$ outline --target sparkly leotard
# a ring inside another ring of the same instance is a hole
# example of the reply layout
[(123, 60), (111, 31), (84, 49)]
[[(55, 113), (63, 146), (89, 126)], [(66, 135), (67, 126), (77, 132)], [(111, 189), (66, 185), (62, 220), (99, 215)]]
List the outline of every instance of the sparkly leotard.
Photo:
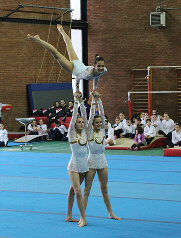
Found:
[(75, 124), (77, 119), (78, 109), (78, 104), (79, 103), (75, 102), (72, 117), (72, 119), (69, 126), (68, 133), (68, 137), (70, 145), (72, 151), (72, 155), (67, 168), (70, 171), (78, 172), (81, 173), (86, 172), (89, 170), (87, 158), (87, 119), (86, 110), (83, 103), (84, 102), (80, 103), (80, 106), (82, 114), (84, 121), (84, 128), (81, 135), (78, 134), (75, 129)]
[[(107, 68), (104, 68), (103, 72), (100, 74), (96, 76), (94, 75), (93, 71), (94, 67), (92, 66), (86, 66), (79, 60), (75, 60), (73, 61), (74, 65), (74, 68), (72, 73), (76, 78), (74, 82), (74, 79), (72, 83), (76, 85), (76, 91), (80, 90), (79, 89), (79, 83), (81, 79), (89, 80), (93, 79), (93, 89), (96, 90), (98, 84), (99, 78), (107, 72)], [(73, 89), (75, 90), (74, 87)]]
[(101, 116), (102, 120), (102, 127), (98, 133), (94, 132), (92, 128), (92, 125), (95, 113), (95, 103), (92, 103), (91, 111), (90, 116), (89, 123), (87, 131), (88, 137), (88, 143), (89, 151), (88, 162), (89, 168), (100, 169), (107, 167), (108, 164), (107, 163), (106, 158), (104, 153), (105, 151), (105, 119), (104, 112), (101, 100), (99, 100), (98, 103), (99, 115)]

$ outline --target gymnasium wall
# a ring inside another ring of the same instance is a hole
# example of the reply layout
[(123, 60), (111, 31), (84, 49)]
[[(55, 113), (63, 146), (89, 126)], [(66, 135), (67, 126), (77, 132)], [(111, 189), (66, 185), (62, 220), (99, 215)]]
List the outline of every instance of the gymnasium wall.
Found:
[(73, 100), (73, 94), (72, 87), (72, 83), (49, 83), (45, 84), (41, 83), (43, 84), (31, 84), (27, 85), (29, 100), (31, 112), (33, 112), (33, 109), (44, 109), (51, 108), (55, 101), (59, 101), (59, 104), (63, 98), (66, 102)]
[[(27, 38), (27, 34), (36, 35), (38, 33), (43, 40), (47, 40), (49, 29), (49, 25), (39, 24), (12, 23), (8, 22), (0, 22), (0, 53), (1, 57), (0, 70), (0, 102), (12, 104), (12, 111), (2, 112), (2, 118), (8, 131), (18, 131), (21, 125), (21, 124), (15, 121), (15, 118), (26, 117), (30, 116), (30, 110), (28, 98), (27, 86), (28, 84), (43, 83), (58, 83), (62, 82), (67, 83), (71, 83), (71, 75), (62, 70), (59, 78), (59, 74), (61, 69), (59, 65), (47, 51), (43, 63), (44, 52), (44, 48), (33, 42)], [(27, 8), (23, 8), (20, 13), (15, 13), (10, 16), (16, 18), (14, 17), (33, 19), (51, 20), (51, 11), (47, 10)], [(61, 8), (69, 8), (69, 1), (65, 0), (43, 1), (45, 0), (34, 1), (26, 0), (24, 4), (44, 6), (51, 6)], [(19, 1), (8, 0), (10, 1), (1, 1), (0, 12), (0, 16), (5, 16), (15, 9), (19, 6)], [(58, 32), (55, 25), (52, 25), (50, 32), (49, 41), (52, 44), (56, 47), (57, 44)], [(64, 54), (65, 50), (65, 45), (63, 40), (60, 36), (60, 40), (58, 50)], [(54, 19), (62, 13), (59, 11), (54, 11)], [(69, 20), (69, 14), (64, 16), (64, 20)], [(65, 27), (65, 31), (69, 33), (69, 27)], [(54, 61), (52, 73), (50, 74), (52, 67)], [(32, 14), (30, 11), (37, 12)], [(43, 13), (47, 11), (47, 15)], [(41, 73), (39, 71), (42, 66)], [(53, 105), (53, 102), (49, 103)], [(68, 101), (66, 101), (67, 105)]]
[[(143, 69), (153, 65), (181, 65), (181, 10), (171, 10), (166, 12), (166, 28), (159, 29), (150, 26), (150, 12), (155, 12), (157, 7), (161, 2), (164, 8), (174, 8), (181, 7), (181, 3), (179, 0), (171, 1), (168, 0), (160, 1), (155, 0), (151, 1), (143, 1), (137, 0), (131, 1), (127, 0), (123, 1), (117, 0), (112, 1), (108, 0), (100, 1), (92, 0), (88, 0), (89, 45), (89, 64), (91, 64), (96, 53), (98, 53), (105, 58), (108, 71), (107, 75), (103, 76), (100, 80), (98, 88), (102, 96), (105, 112), (108, 116), (110, 121), (113, 122), (116, 115), (123, 109), (126, 113), (126, 117), (128, 115), (127, 92), (132, 89), (132, 77), (131, 68)], [(164, 70), (163, 73), (160, 69), (153, 72), (153, 90), (176, 90), (176, 74), (173, 69), (169, 70)], [(178, 120), (176, 112), (177, 108), (176, 95), (153, 95), (153, 107), (157, 108), (161, 114), (167, 111), (174, 120)]]
[[(109, 118), (110, 122), (114, 122), (115, 116), (123, 109), (128, 117), (127, 92), (132, 89), (132, 81), (131, 68), (145, 68), (152, 65), (180, 65), (181, 46), (180, 42), (181, 30), (181, 10), (168, 11), (166, 19), (166, 27), (160, 30), (150, 26), (149, 21), (150, 12), (155, 11), (158, 4), (158, 0), (148, 1), (144, 1), (136, 0), (132, 1), (110, 0), (99, 1), (95, 0), (87, 0), (88, 6), (88, 25), (89, 29), (88, 44), (88, 48), (89, 66), (94, 61), (94, 56), (97, 52), (105, 58), (108, 73), (101, 78), (98, 85), (98, 89), (102, 96), (105, 112)], [(26, 86), (29, 84), (42, 83), (71, 82), (71, 76), (63, 70), (59, 80), (60, 67), (56, 61), (50, 78), (53, 61), (53, 57), (47, 52), (43, 64), (42, 63), (44, 49), (27, 38), (28, 33), (33, 35), (39, 34), (42, 39), (47, 40), (49, 28), (49, 25), (0, 22), (0, 53), (1, 57), (0, 70), (0, 102), (13, 104), (13, 111), (3, 112), (3, 118), (6, 128), (10, 131), (18, 131), (20, 126), (15, 120), (16, 117), (24, 117), (29, 116), (30, 111)], [(172, 72), (165, 72), (165, 77), (159, 79), (157, 70), (153, 84), (155, 91), (158, 87), (161, 91), (162, 85), (169, 90), (175, 90), (175, 76), (169, 77)], [(161, 114), (166, 110), (171, 113), (173, 119), (176, 120), (176, 111), (172, 108), (176, 103), (174, 99), (170, 100), (160, 97), (156, 104)], [(39, 1), (30, 1), (26, 0), (26, 4), (60, 7), (69, 7), (69, 0)], [(0, 16), (5, 16), (18, 6), (18, 1), (9, 0), (1, 2), (0, 12)], [(38, 13), (29, 13), (29, 9), (21, 9), (21, 18), (50, 19), (51, 14), (43, 14), (40, 9)], [(58, 32), (56, 26), (52, 26), (50, 33), (49, 42), (55, 46), (57, 43)], [(172, 8), (181, 7), (180, 1), (176, 0), (171, 2), (166, 0), (162, 1), (164, 8)], [(64, 54), (65, 49), (65, 44), (61, 38), (57, 49)], [(89, 82), (90, 90), (93, 82)], [(166, 105), (163, 110), (162, 104)], [(69, 18), (68, 14), (64, 20)], [(67, 33), (69, 28), (65, 27)], [(41, 73), (39, 75), (40, 69), (42, 65)], [(11, 17), (17, 17), (16, 14)]]

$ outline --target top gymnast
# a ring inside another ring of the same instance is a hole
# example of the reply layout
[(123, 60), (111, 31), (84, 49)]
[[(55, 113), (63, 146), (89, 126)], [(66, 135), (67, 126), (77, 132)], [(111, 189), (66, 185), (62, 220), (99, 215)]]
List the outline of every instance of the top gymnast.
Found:
[(79, 85), (80, 79), (83, 79), (88, 80), (93, 79), (93, 90), (96, 90), (97, 88), (99, 77), (106, 73), (107, 69), (105, 67), (105, 62), (103, 58), (98, 55), (95, 56), (94, 66), (85, 66), (78, 58), (73, 48), (71, 40), (68, 35), (64, 31), (62, 26), (58, 24), (57, 27), (58, 31), (62, 34), (68, 52), (69, 58), (69, 60), (65, 58), (62, 54), (57, 51), (57, 49), (50, 44), (40, 39), (39, 35), (32, 36), (28, 34), (27, 37), (33, 41), (37, 42), (38, 43), (51, 53), (61, 66), (68, 72), (72, 74), (76, 77), (75, 84), (74, 86), (72, 85), (74, 91), (79, 91)]

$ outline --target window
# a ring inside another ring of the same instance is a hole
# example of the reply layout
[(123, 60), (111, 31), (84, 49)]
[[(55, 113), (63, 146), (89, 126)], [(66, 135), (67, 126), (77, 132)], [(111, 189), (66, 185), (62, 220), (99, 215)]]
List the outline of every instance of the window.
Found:
[[(71, 14), (73, 24), (72, 25), (71, 38), (74, 49), (80, 61), (81, 60), (86, 66), (88, 63), (88, 32), (87, 27), (88, 29), (87, 18), (87, 0), (70, 0), (70, 8), (74, 10)], [(82, 93), (84, 97), (88, 98), (89, 96), (89, 92), (87, 80), (81, 80), (79, 86), (80, 86), (80, 90)], [(74, 77), (75, 76), (71, 77), (74, 78)]]
[(70, 8), (75, 10), (72, 12), (72, 19), (75, 20), (81, 20), (81, 0), (70, 0)]

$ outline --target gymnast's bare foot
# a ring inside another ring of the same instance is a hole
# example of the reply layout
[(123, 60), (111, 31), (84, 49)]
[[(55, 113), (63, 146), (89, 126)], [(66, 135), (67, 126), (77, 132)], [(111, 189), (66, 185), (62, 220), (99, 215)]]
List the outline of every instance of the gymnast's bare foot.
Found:
[(78, 223), (78, 227), (83, 227), (87, 225), (86, 219), (80, 218), (80, 221)]
[(109, 219), (122, 220), (122, 219), (113, 214), (111, 214), (110, 216), (109, 214)]
[(57, 23), (57, 28), (60, 33), (63, 34), (64, 32), (62, 25), (58, 24)]
[(27, 36), (30, 40), (35, 41), (36, 41), (36, 42), (40, 40), (40, 39), (39, 35), (31, 36), (29, 33)]
[(66, 220), (66, 222), (78, 222), (80, 221), (71, 217), (67, 217)]

